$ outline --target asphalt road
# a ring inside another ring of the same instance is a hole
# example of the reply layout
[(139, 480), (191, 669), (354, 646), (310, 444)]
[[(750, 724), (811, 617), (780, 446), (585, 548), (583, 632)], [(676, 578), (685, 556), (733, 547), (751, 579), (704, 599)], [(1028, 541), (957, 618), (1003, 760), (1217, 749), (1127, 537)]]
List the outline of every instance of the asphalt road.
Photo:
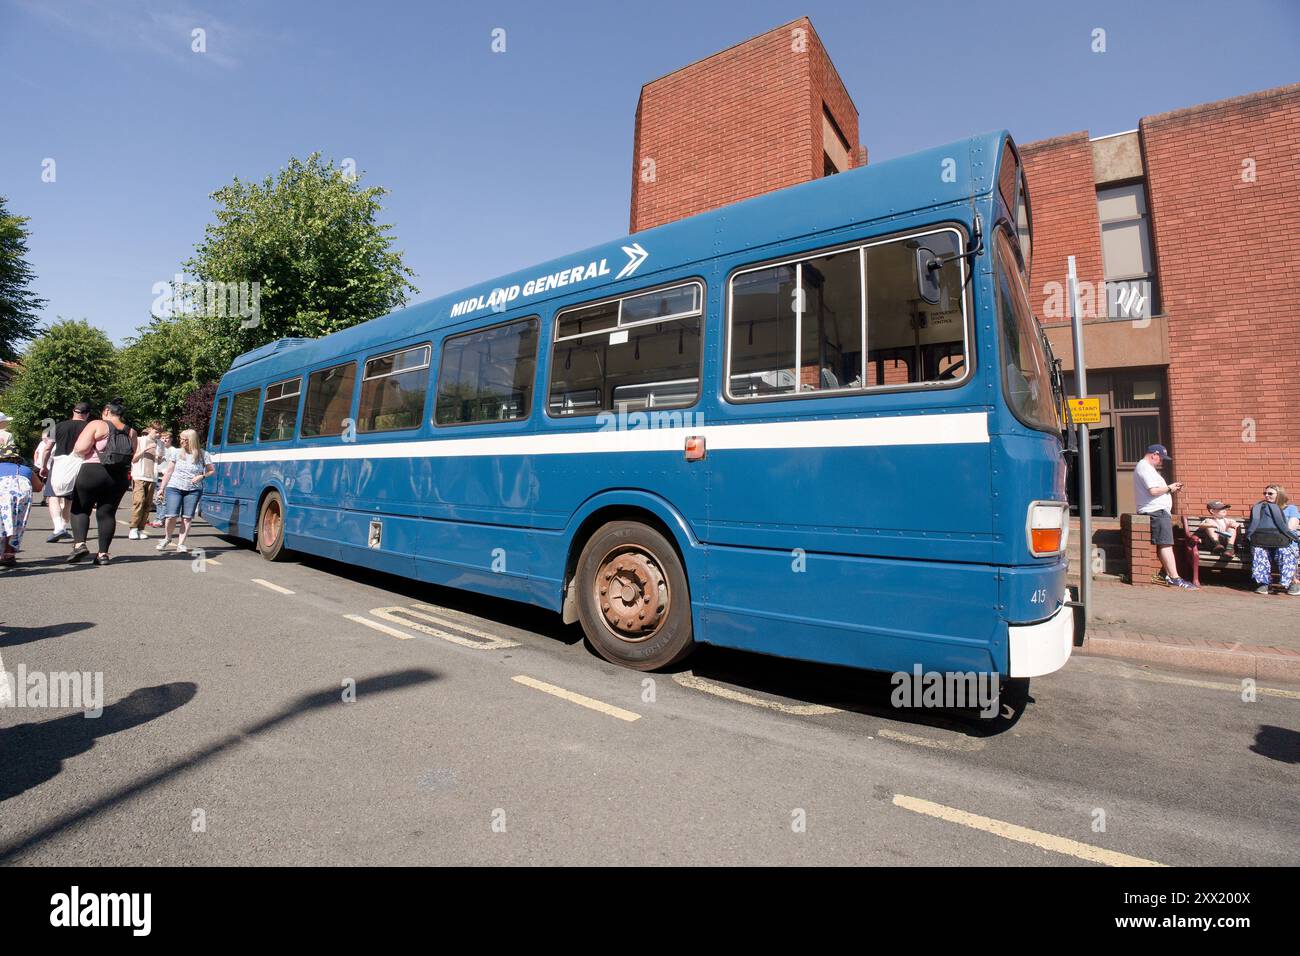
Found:
[(120, 537), (110, 568), (62, 564), (68, 546), (44, 544), (49, 518), (37, 511), (18, 569), (0, 571), (0, 656), (9, 672), (102, 672), (105, 712), (90, 720), (78, 709), (0, 708), (0, 862), (13, 864), (712, 864), (1275, 865), (1300, 863), (1300, 687), (1266, 686), (1248, 703), (1236, 682), (1076, 656), (1062, 672), (1032, 681), (1030, 700), (1013, 715), (989, 722), (969, 713), (893, 709), (888, 678), (705, 648), (672, 674), (645, 675), (605, 664), (555, 615), (309, 558), (274, 564), (202, 527), (190, 542), (205, 549), (205, 564)]

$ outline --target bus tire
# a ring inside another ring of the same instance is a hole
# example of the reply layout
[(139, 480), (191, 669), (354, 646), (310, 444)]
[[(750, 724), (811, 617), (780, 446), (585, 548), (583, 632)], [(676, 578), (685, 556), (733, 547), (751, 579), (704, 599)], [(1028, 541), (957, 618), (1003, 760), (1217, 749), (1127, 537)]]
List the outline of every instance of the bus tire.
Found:
[(583, 630), (595, 650), (609, 662), (646, 672), (667, 667), (687, 655), (694, 647), (690, 598), (686, 575), (673, 544), (660, 532), (640, 522), (621, 520), (602, 525), (585, 544), (575, 570), (578, 611)]
[(256, 530), (256, 546), (262, 557), (269, 561), (279, 561), (285, 558), (284, 538), (284, 503), (278, 491), (271, 491), (264, 499), (260, 508)]

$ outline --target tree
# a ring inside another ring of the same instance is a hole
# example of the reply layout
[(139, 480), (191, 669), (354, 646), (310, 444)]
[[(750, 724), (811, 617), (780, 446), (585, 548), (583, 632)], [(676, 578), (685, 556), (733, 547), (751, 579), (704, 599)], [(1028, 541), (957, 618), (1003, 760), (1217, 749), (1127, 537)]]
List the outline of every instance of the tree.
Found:
[(7, 211), (5, 198), (0, 195), (0, 360), (13, 361), (18, 357), (18, 343), (32, 339), (38, 332), (38, 313), (46, 301), (34, 295), (28, 288), (35, 275), (26, 260), (28, 232), (26, 226), (29, 218), (12, 215)]
[(117, 353), (107, 335), (84, 320), (60, 320), (32, 341), (21, 357), (22, 369), (4, 393), (4, 409), (14, 420), (13, 433), (22, 451), (30, 450), (47, 420), (61, 421), (67, 418), (73, 405), (84, 400), (99, 408), (102, 404), (115, 397), (118, 380)]
[(207, 226), (205, 236), (184, 268), (200, 282), (226, 284), (226, 303), (236, 300), (235, 284), (258, 283), (256, 297), (242, 291), (244, 302), (256, 301), (256, 317), (213, 314), (211, 293), (204, 299), (201, 310), (214, 345), (213, 361), (224, 370), (235, 355), (283, 337), (318, 337), (378, 317), (406, 303), (408, 294), (418, 293), (400, 252), (392, 250), (391, 226), (377, 223), (383, 187), (362, 187), (357, 178), (323, 162), (318, 152), (303, 161), (292, 157), (286, 168), (259, 184), (236, 180), (211, 195), (218, 204), (216, 222)]
[(179, 417), (178, 428), (182, 430), (192, 428), (198, 433), (201, 442), (207, 442), (208, 428), (219, 383), (215, 381), (211, 381), (192, 392), (185, 400)]
[(202, 319), (192, 316), (156, 319), (150, 325), (140, 328), (136, 336), (128, 340), (120, 353), (119, 366), (119, 393), (126, 399), (128, 414), (133, 421), (144, 422), (155, 419), (172, 424), (181, 416), (187, 397), (204, 383), (219, 378), (227, 366), (218, 364), (215, 354), (216, 348)]

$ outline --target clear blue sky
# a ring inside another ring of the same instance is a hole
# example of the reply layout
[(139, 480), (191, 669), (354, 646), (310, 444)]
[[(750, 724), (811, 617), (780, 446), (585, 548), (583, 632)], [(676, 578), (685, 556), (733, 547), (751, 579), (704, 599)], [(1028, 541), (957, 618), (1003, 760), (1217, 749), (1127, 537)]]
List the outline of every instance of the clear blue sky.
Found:
[[(153, 284), (170, 278), (200, 239), (214, 208), (207, 194), (234, 177), (262, 179), (294, 156), (319, 150), (336, 162), (350, 156), (369, 183), (387, 186), (386, 214), (424, 299), (624, 234), (627, 230), (634, 110), (642, 83), (804, 14), (810, 15), (861, 114), (862, 139), (874, 162), (990, 128), (1007, 127), (1022, 143), (1084, 128), (1098, 135), (1134, 128), (1141, 116), (1300, 80), (1300, 5), (1292, 0), (1212, 2), (839, 2), (710, 2), (475, 3), (208, 0), (198, 3), (72, 0), (0, 0), (0, 188), (12, 211), (29, 217), (37, 293), (49, 300), (44, 318), (86, 318), (120, 341), (148, 319)], [(191, 29), (207, 30), (207, 54), (191, 53)], [(491, 53), (491, 30), (506, 29), (507, 53)], [(1106, 29), (1106, 53), (1091, 52), (1091, 31)], [(56, 159), (57, 182), (41, 182), (43, 159)]]

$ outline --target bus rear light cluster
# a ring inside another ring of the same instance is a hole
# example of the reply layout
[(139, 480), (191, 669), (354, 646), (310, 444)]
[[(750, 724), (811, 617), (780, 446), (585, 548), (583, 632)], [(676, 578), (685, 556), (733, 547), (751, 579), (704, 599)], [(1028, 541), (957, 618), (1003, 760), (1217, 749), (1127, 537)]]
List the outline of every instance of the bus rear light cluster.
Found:
[(1031, 554), (1037, 557), (1055, 555), (1063, 552), (1067, 544), (1069, 528), (1069, 518), (1068, 505), (1062, 502), (1042, 501), (1030, 502), (1027, 518), (1027, 540)]

